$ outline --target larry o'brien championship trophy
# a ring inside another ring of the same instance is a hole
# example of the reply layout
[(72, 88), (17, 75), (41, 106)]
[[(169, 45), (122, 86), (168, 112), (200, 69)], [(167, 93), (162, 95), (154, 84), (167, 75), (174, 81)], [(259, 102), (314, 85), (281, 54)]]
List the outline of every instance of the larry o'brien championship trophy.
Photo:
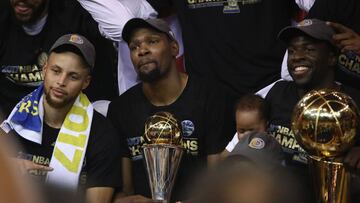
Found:
[(341, 161), (347, 151), (354, 145), (357, 128), (358, 130), (359, 120), (358, 110), (353, 100), (346, 94), (332, 90), (323, 90), (311, 91), (300, 100), (294, 110), (292, 118), (292, 129), (298, 142), (308, 154), (308, 159), (310, 170), (312, 173), (316, 193), (317, 203), (350, 203), (349, 192), (350, 173), (345, 168)]
[(172, 189), (176, 176), (177, 170), (179, 166), (183, 152), (183, 149), (181, 145), (182, 131), (177, 121), (171, 113), (165, 112), (159, 112), (149, 117), (145, 123), (145, 127), (144, 138), (146, 142), (143, 146), (143, 152), (148, 178), (153, 200), (169, 203)]

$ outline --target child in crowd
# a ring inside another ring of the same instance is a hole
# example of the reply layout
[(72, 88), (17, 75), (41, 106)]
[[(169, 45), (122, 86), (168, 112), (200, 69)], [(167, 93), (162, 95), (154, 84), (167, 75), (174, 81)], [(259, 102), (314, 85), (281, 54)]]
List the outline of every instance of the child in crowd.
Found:
[(253, 131), (266, 132), (267, 126), (268, 124), (269, 108), (264, 99), (258, 95), (251, 94), (247, 94), (242, 97), (236, 102), (235, 107), (236, 127), (237, 131), (233, 138), (226, 147), (222, 154), (223, 158), (227, 157), (234, 148), (239, 141), (239, 140), (243, 139), (246, 133)]

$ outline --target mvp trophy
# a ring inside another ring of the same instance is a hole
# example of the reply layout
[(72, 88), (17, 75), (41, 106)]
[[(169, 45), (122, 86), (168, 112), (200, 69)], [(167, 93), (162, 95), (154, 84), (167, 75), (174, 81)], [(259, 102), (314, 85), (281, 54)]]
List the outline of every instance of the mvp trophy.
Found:
[(358, 110), (353, 100), (345, 94), (337, 91), (324, 89), (324, 90), (311, 91), (302, 98), (294, 109), (292, 120), (292, 128), (296, 139), (308, 154), (308, 159), (310, 170), (312, 174), (316, 193), (317, 203), (347, 203), (350, 201), (349, 194), (349, 181), (350, 175), (340, 160), (355, 142), (355, 137), (359, 122)]
[(176, 177), (177, 170), (179, 166), (183, 152), (183, 148), (181, 146), (181, 130), (177, 121), (171, 113), (165, 112), (159, 112), (148, 118), (145, 124), (144, 138), (146, 142), (143, 147), (143, 152), (148, 178), (153, 200), (168, 203), (170, 202), (171, 191)]

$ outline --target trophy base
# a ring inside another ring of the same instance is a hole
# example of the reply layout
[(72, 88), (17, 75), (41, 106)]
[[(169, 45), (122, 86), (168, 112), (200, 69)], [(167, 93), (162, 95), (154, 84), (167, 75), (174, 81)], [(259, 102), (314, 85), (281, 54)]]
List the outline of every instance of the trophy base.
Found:
[(314, 157), (309, 156), (309, 163), (310, 171), (312, 174), (315, 188), (316, 192), (317, 203), (349, 203), (350, 201), (349, 187), (350, 179), (350, 174), (344, 167), (343, 163), (329, 160), (325, 160)]
[(179, 166), (183, 152), (183, 148), (176, 146), (168, 144), (149, 144), (143, 146), (143, 153), (149, 182), (150, 188), (152, 195), (152, 199), (156, 202), (170, 203), (170, 197), (172, 189), (176, 176), (177, 170)]

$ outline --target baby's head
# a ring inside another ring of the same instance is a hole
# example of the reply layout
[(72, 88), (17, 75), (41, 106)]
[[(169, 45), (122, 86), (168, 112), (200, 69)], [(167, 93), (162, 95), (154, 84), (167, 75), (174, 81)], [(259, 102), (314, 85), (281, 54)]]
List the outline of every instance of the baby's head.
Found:
[(269, 114), (269, 108), (265, 100), (258, 95), (248, 94), (240, 98), (236, 103), (235, 108), (236, 126), (239, 139), (243, 137), (244, 133), (252, 131), (266, 132), (268, 122)]

